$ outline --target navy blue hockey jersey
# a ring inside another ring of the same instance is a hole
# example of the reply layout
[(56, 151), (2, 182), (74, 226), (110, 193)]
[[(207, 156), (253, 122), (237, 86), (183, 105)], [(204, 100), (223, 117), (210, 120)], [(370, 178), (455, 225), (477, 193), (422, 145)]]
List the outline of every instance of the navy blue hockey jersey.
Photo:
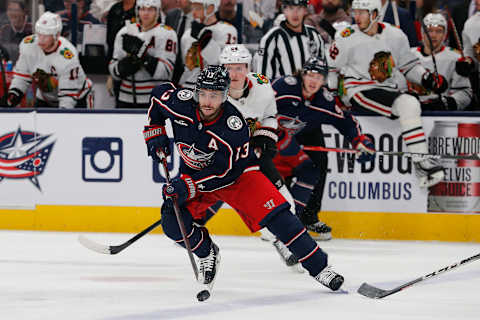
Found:
[(341, 110), (336, 104), (333, 96), (326, 87), (321, 88), (318, 92), (309, 99), (304, 99), (302, 92), (302, 85), (298, 78), (292, 76), (288, 76), (277, 79), (272, 85), (275, 92), (277, 106), (279, 126), (284, 128), (294, 135), (300, 132), (304, 132), (314, 130), (318, 130), (322, 124), (328, 124), (332, 125), (351, 142), (354, 138), (362, 134), (360, 125), (350, 112)]
[(240, 112), (232, 105), (228, 101), (224, 103), (221, 114), (213, 121), (206, 123), (201, 120), (197, 106), (193, 98), (193, 92), (189, 89), (176, 89), (170, 82), (156, 87), (152, 90), (151, 103), (148, 114), (150, 124), (165, 125), (165, 121), (169, 118), (173, 129), (175, 145), (182, 159), (180, 169), (181, 173), (190, 175), (195, 182), (200, 192), (209, 192), (231, 185), (248, 168), (255, 165), (254, 156), (249, 149), (249, 129)]

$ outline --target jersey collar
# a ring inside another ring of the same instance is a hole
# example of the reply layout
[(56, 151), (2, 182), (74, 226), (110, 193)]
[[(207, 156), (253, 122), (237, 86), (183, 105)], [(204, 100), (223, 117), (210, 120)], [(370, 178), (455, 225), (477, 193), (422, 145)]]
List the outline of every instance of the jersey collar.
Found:
[(293, 37), (297, 35), (303, 35), (307, 36), (305, 25), (302, 22), (302, 31), (300, 32), (299, 33), (292, 30), (287, 26), (287, 21), (285, 20), (281, 22), (280, 25), (289, 35), (289, 36)]

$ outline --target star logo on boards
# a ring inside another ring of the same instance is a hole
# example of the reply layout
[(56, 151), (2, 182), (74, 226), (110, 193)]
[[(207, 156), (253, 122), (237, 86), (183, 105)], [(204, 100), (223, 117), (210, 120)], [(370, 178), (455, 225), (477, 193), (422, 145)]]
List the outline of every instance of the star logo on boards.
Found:
[(50, 135), (42, 135), (35, 132), (27, 131), (23, 131), (20, 127), (14, 132), (10, 132), (0, 136), (0, 182), (6, 179), (29, 179), (40, 192), (41, 188), (37, 177), (43, 173), (55, 142)]

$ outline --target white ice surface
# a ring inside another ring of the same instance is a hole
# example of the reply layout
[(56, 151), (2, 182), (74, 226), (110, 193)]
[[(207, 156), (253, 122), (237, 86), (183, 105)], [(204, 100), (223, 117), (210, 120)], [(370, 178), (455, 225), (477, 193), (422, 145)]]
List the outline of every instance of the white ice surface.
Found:
[[(333, 268), (346, 277), (344, 288), (350, 293), (332, 293), (306, 274), (295, 273), (282, 264), (272, 245), (261, 241), (255, 237), (213, 237), (221, 250), (222, 260), (213, 295), (208, 302), (200, 303), (195, 300), (196, 290), (191, 267), (185, 251), (173, 245), (171, 241), (162, 235), (148, 235), (117, 255), (104, 255), (89, 251), (77, 242), (77, 233), (0, 231), (0, 319), (55, 319), (77, 320), (82, 319), (122, 320), (153, 319), (208, 319), (277, 320), (281, 319), (298, 320), (302, 318), (333, 320), (354, 319), (433, 319), (437, 320), (480, 319), (480, 261), (474, 262), (414, 286), (381, 300), (371, 300), (356, 293), (357, 288), (365, 281), (380, 288), (389, 289), (480, 252), (480, 244), (467, 243), (337, 240), (319, 243), (329, 255)], [(90, 239), (107, 244), (119, 244), (130, 238), (131, 234), (92, 234), (87, 234)]]

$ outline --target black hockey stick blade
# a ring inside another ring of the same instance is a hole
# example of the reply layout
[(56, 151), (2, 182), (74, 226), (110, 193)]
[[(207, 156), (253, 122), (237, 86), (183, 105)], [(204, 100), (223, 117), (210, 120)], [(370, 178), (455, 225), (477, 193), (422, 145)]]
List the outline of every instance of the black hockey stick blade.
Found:
[(438, 275), (446, 272), (466, 264), (480, 259), (480, 253), (462, 260), (461, 261), (428, 274), (413, 280), (390, 290), (386, 290), (375, 287), (364, 282), (357, 291), (360, 294), (369, 298), (378, 299), (391, 295), (409, 287), (422, 281), (427, 280)]
[(128, 247), (136, 241), (154, 229), (161, 224), (161, 219), (148, 227), (144, 230), (125, 242), (119, 245), (115, 245), (111, 246), (107, 245), (103, 245), (93, 241), (82, 235), (79, 235), (78, 240), (83, 246), (89, 249), (98, 253), (112, 255), (116, 254), (122, 251)]

